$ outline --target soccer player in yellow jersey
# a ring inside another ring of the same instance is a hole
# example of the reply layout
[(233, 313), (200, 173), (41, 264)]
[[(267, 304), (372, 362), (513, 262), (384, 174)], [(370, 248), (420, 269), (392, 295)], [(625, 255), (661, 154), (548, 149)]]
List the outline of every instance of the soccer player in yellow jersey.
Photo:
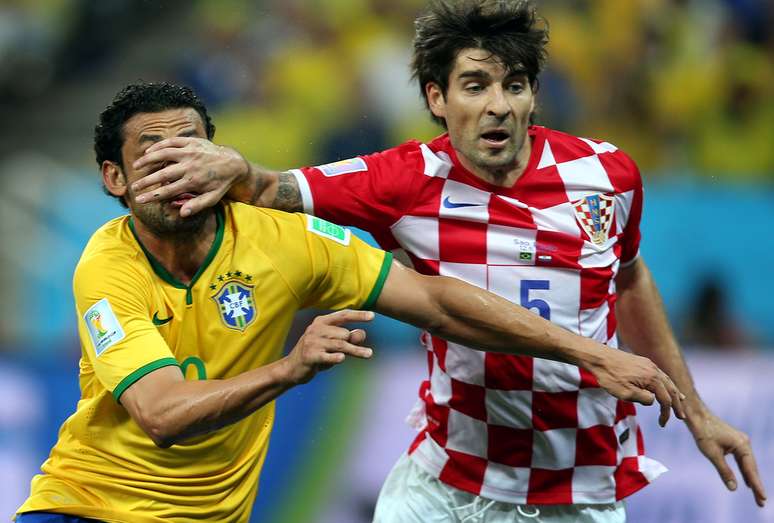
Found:
[(373, 309), (482, 350), (529, 354), (579, 364), (594, 373), (602, 386), (618, 397), (648, 403), (658, 400), (665, 418), (671, 408), (682, 418), (681, 395), (672, 382), (649, 360), (614, 350), (561, 329), (522, 308), (456, 279), (421, 276), (393, 261), (390, 254), (366, 245), (344, 228), (310, 216), (227, 203), (185, 219), (178, 211), (191, 194), (181, 194), (169, 201), (140, 205), (129, 185), (160, 166), (138, 171), (131, 167), (149, 145), (166, 138), (184, 136), (213, 138), (214, 128), (204, 106), (191, 90), (167, 84), (133, 84), (121, 91), (102, 114), (95, 132), (95, 149), (106, 190), (129, 207), (130, 214), (106, 223), (91, 238), (75, 271), (73, 284), (82, 349), (80, 384), (82, 396), (73, 415), (64, 424), (41, 474), (32, 479), (31, 494), (16, 515), (18, 523), (89, 521), (147, 523), (201, 521), (235, 522), (248, 520), (274, 417), (274, 399), (288, 389), (311, 379), (319, 371), (343, 362), (347, 356), (369, 359), (373, 350), (363, 346), (365, 331), (345, 328), (346, 323), (371, 320), (373, 312), (344, 310), (316, 318), (287, 357), (280, 353), (294, 313), (303, 307)]

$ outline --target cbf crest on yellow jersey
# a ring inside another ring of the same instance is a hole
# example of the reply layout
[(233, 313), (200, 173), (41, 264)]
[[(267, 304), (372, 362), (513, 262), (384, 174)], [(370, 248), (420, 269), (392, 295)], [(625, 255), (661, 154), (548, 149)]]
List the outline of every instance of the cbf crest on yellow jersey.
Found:
[(291, 214), (232, 203), (216, 209), (217, 233), (207, 258), (189, 285), (176, 280), (138, 243), (130, 217), (116, 218), (97, 231), (89, 242), (75, 271), (74, 288), (82, 350), (79, 376), (82, 396), (75, 413), (64, 424), (49, 458), (32, 482), (31, 495), (18, 512), (41, 510), (66, 513), (110, 521), (152, 522), (187, 521), (247, 521), (274, 418), (273, 402), (239, 422), (212, 433), (190, 439), (166, 449), (158, 449), (120, 404), (121, 394), (144, 375), (163, 366), (178, 365), (187, 379), (226, 379), (279, 359), (294, 314), (299, 308), (370, 308), (378, 297), (389, 269), (391, 256), (360, 241), (343, 228), (303, 214)]

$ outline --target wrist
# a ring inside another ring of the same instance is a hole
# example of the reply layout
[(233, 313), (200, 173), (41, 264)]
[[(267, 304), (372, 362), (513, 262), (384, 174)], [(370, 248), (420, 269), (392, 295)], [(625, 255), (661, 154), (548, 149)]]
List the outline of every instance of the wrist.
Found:
[(286, 356), (276, 362), (275, 377), (276, 382), (286, 388), (291, 388), (301, 383), (301, 381), (294, 371), (295, 367), (289, 356)]
[(248, 160), (237, 151), (233, 150), (232, 172), (235, 174), (232, 184), (226, 195), (231, 199), (249, 204), (255, 192), (256, 183), (252, 166)]
[(690, 396), (684, 401), (684, 407), (686, 415), (685, 422), (690, 431), (694, 433), (702, 428), (708, 420), (714, 416), (702, 401), (694, 394)]
[(605, 347), (602, 345), (589, 339), (584, 338), (581, 343), (573, 344), (566, 350), (562, 351), (562, 358), (569, 363), (585, 369), (595, 374), (598, 369), (604, 366), (607, 361), (604, 352)]

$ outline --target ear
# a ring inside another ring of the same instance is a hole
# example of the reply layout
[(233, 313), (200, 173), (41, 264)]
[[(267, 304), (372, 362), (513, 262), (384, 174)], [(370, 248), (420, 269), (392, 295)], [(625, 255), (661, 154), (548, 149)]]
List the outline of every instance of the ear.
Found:
[(125, 174), (123, 173), (123, 169), (116, 163), (107, 160), (102, 163), (101, 171), (104, 185), (111, 194), (117, 197), (124, 197), (127, 192), (127, 183)]
[(429, 108), (433, 115), (439, 118), (446, 119), (446, 103), (443, 91), (439, 85), (430, 81), (425, 87), (425, 91)]

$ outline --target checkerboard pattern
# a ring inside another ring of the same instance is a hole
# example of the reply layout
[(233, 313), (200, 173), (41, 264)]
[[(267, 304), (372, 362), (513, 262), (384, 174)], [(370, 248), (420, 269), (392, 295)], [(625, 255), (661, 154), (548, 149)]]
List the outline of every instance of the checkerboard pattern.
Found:
[[(615, 277), (621, 264), (637, 258), (643, 187), (635, 164), (613, 145), (571, 136), (541, 127), (530, 128), (533, 149), (529, 166), (512, 188), (493, 186), (467, 172), (460, 164), (446, 135), (426, 144), (411, 142), (365, 158), (367, 171), (327, 179), (313, 167), (301, 171), (308, 186), (305, 197), (306, 207), (325, 219), (356, 226), (371, 232), (383, 248), (394, 250), (422, 273), (457, 277), (506, 298), (567, 329), (616, 348)], [(602, 390), (591, 373), (572, 365), (537, 358), (481, 352), (425, 334), (422, 341), (427, 350), (429, 379), (419, 388), (425, 423), (409, 451), (416, 462), (447, 484), (495, 500), (524, 504), (607, 503), (622, 499), (647, 484), (665, 469), (645, 455), (633, 405), (617, 400)]]

